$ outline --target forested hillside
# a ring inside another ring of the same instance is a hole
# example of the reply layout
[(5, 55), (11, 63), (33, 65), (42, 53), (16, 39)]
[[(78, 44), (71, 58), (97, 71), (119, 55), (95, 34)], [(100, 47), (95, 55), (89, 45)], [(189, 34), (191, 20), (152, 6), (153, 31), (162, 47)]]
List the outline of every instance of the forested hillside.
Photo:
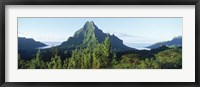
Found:
[(124, 45), (123, 41), (113, 34), (105, 33), (96, 26), (93, 21), (87, 21), (83, 27), (75, 32), (73, 36), (69, 37), (66, 41), (63, 41), (61, 45), (51, 47), (47, 49), (35, 49), (42, 46), (46, 46), (44, 43), (38, 42), (33, 39), (19, 38), (18, 41), (18, 68), (21, 69), (182, 69), (182, 37), (174, 38), (173, 40), (156, 44), (149, 47), (153, 49), (147, 50), (138, 50)]
[(45, 63), (42, 59), (42, 55), (40, 54), (40, 50), (38, 50), (38, 51), (35, 58), (29, 61), (21, 60), (20, 57), (20, 53), (19, 56), (19, 63), (18, 68), (23, 69), (181, 69), (182, 67), (182, 49), (181, 47), (177, 48), (168, 48), (164, 51), (160, 51), (150, 58), (141, 58), (139, 57), (145, 54), (135, 54), (130, 52), (130, 53), (122, 55), (120, 56), (122, 57), (118, 58), (116, 50), (111, 51), (111, 46), (110, 41), (108, 37), (107, 36), (105, 40), (103, 43), (99, 43), (94, 47), (90, 47), (90, 45), (87, 46), (87, 48), (76, 48), (76, 49), (72, 51), (72, 53), (71, 57), (67, 58), (66, 59), (62, 61), (61, 58), (58, 53), (58, 49), (53, 47), (52, 52), (52, 56), (50, 61), (46, 62)]

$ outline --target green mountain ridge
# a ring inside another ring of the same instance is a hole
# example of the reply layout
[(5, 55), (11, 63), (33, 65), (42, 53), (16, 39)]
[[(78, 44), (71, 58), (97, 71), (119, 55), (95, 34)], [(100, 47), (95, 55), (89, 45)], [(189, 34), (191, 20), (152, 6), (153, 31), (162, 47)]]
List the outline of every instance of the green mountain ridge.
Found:
[(167, 41), (159, 42), (147, 47), (147, 48), (156, 49), (154, 48), (159, 48), (161, 46), (165, 45), (169, 47), (177, 47), (182, 46), (182, 36), (179, 36), (175, 37), (171, 40)]
[(131, 48), (123, 44), (123, 41), (113, 34), (114, 35), (111, 35), (107, 33), (103, 33), (103, 31), (101, 30), (95, 25), (93, 21), (87, 21), (83, 27), (77, 31), (75, 32), (73, 36), (68, 38), (68, 40), (63, 42), (62, 44), (57, 47), (61, 49), (66, 49), (73, 50), (78, 47), (84, 47), (82, 48), (89, 46), (87, 45), (94, 46), (98, 43), (102, 43), (105, 39), (107, 37), (109, 37), (111, 45), (111, 49), (115, 49), (119, 51), (134, 50), (134, 48)]
[(42, 47), (47, 46), (47, 45), (39, 41), (36, 41), (32, 38), (18, 37), (18, 49), (21, 50), (30, 50), (38, 48), (38, 47)]

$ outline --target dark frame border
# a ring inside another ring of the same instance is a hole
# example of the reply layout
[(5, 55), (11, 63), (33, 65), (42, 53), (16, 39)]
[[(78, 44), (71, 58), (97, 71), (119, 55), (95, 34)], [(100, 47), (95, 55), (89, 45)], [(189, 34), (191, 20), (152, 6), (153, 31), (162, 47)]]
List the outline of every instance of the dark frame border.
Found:
[[(73, 87), (81, 87), (79, 86), (91, 87), (95, 86), (102, 87), (108, 87), (112, 86), (119, 87), (134, 87), (132, 86), (139, 87), (158, 87), (162, 86), (167, 87), (200, 87), (200, 61), (199, 57), (200, 57), (198, 53), (200, 48), (199, 45), (200, 40), (198, 40), (200, 37), (200, 30), (199, 32), (200, 26), (200, 0), (1, 0), (0, 3), (0, 27), (0, 76), (0, 86), (3, 87), (25, 87), (29, 86), (32, 87), (36, 86), (41, 87), (64, 87), (68, 86)], [(33, 83), (27, 82), (5, 82), (5, 16), (5, 5), (195, 5), (195, 54), (195, 82), (85, 82), (87, 83), (81, 82), (52, 82), (54, 83), (46, 82), (31, 82)]]

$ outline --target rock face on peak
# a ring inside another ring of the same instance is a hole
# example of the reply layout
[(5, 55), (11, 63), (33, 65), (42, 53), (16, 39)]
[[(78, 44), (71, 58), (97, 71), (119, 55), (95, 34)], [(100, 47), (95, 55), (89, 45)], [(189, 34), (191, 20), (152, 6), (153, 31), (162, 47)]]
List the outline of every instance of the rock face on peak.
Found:
[(68, 40), (63, 42), (60, 46), (57, 46), (62, 49), (67, 49), (72, 50), (76, 48), (77, 47), (87, 47), (89, 43), (91, 46), (95, 45), (96, 42), (101, 43), (105, 40), (106, 37), (109, 37), (111, 45), (111, 48), (114, 49), (118, 50), (119, 51), (132, 50), (135, 48), (131, 48), (124, 45), (122, 40), (120, 40), (117, 36), (108, 34), (109, 33), (105, 33), (97, 27), (93, 21), (87, 21), (82, 28), (75, 32), (73, 36), (68, 38)]

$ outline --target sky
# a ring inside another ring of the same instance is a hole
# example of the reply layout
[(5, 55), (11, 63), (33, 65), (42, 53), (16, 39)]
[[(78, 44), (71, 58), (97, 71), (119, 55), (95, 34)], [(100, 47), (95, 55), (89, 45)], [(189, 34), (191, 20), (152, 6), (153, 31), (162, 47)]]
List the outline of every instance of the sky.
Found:
[(18, 18), (18, 36), (21, 37), (32, 38), (37, 41), (44, 42), (61, 42), (65, 41), (71, 36), (78, 30), (83, 27), (84, 23), (88, 21), (93, 21), (98, 28), (102, 30), (103, 30), (104, 33), (108, 33), (116, 35), (116, 36), (122, 40), (123, 40), (124, 44), (132, 47), (133, 45), (142, 44), (151, 44), (163, 41), (171, 40), (173, 38), (177, 36), (182, 36), (183, 20), (181, 17), (179, 18)]

